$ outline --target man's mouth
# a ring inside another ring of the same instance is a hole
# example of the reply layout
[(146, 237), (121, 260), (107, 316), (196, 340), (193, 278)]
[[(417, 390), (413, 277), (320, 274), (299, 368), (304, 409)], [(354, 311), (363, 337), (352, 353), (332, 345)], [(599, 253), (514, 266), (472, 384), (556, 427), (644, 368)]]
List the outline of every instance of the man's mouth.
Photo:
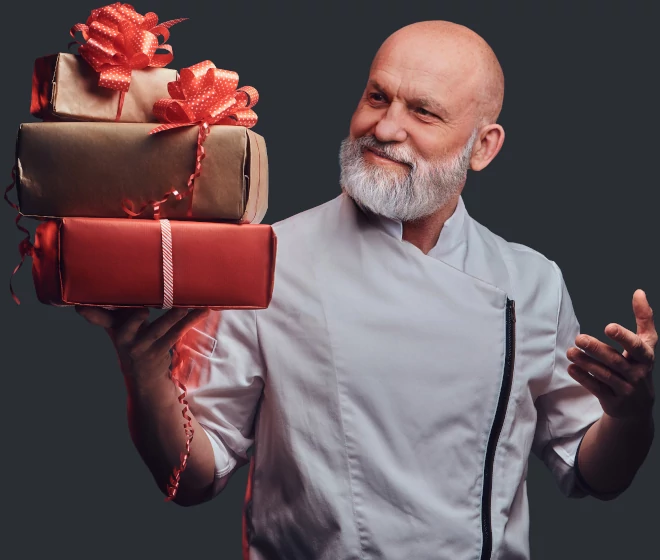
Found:
[(391, 158), (381, 151), (375, 148), (371, 147), (366, 147), (365, 149), (382, 158), (397, 163), (407, 165), (409, 165), (404, 162)]

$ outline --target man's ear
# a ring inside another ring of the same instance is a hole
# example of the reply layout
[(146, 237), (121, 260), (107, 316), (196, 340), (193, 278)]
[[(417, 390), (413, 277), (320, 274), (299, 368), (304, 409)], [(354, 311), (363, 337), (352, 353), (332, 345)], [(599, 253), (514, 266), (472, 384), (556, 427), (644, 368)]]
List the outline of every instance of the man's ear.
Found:
[(504, 141), (505, 135), (504, 130), (501, 125), (493, 123), (485, 126), (480, 130), (473, 148), (472, 155), (470, 161), (470, 168), (474, 171), (479, 171), (485, 168), (494, 158), (500, 150)]

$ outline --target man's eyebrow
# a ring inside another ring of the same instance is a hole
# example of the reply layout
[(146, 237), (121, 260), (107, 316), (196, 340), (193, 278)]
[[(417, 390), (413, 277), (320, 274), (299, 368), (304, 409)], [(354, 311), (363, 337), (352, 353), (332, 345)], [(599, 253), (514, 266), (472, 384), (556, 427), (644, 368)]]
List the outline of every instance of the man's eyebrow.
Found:
[(427, 96), (421, 96), (411, 100), (412, 104), (431, 111), (443, 117), (448, 116), (448, 112), (439, 102), (432, 98)]
[[(447, 110), (436, 100), (429, 96), (419, 96), (408, 101), (414, 105), (431, 111), (443, 117), (447, 117), (449, 114)], [(368, 87), (372, 87), (382, 93), (385, 93), (384, 89), (376, 80), (372, 79), (368, 81)]]

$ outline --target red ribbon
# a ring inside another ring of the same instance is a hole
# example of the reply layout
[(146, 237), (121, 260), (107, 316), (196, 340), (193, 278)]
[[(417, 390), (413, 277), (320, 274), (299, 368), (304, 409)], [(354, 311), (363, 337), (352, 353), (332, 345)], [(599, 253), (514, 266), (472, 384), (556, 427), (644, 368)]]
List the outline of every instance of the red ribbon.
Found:
[(179, 486), (181, 473), (185, 470), (190, 453), (190, 449), (194, 434), (194, 429), (192, 425), (192, 418), (187, 414), (188, 410), (188, 403), (185, 399), (187, 392), (185, 385), (179, 380), (177, 370), (184, 364), (177, 349), (177, 344), (172, 349), (172, 373), (171, 378), (175, 385), (181, 389), (183, 393), (178, 396), (179, 403), (183, 404), (182, 416), (187, 422), (183, 425), (186, 436), (186, 450), (180, 454), (180, 466), (174, 468), (169, 480), (167, 487), (167, 493), (166, 502), (173, 500), (176, 496)]
[[(80, 45), (78, 53), (99, 73), (99, 86), (120, 91), (121, 93), (117, 117), (118, 121), (121, 114), (124, 96), (129, 89), (132, 70), (150, 67), (164, 67), (172, 61), (173, 57), (172, 47), (166, 43), (170, 35), (168, 28), (188, 18), (175, 19), (158, 24), (158, 16), (152, 12), (142, 15), (136, 12), (132, 5), (119, 2), (92, 10), (85, 24), (79, 23), (73, 26), (69, 32), (75, 40), (75, 33), (81, 31), (86, 43)], [(157, 49), (164, 49), (168, 54), (156, 54)], [(160, 35), (163, 39), (163, 43), (159, 44)]]
[(26, 256), (32, 256), (34, 249), (33, 245), (30, 240), (30, 232), (19, 224), (19, 223), (23, 216), (20, 212), (18, 205), (15, 204), (9, 200), (8, 193), (14, 188), (16, 181), (16, 166), (14, 166), (12, 170), (12, 183), (5, 189), (4, 198), (9, 205), (18, 212), (15, 221), (16, 227), (25, 234), (25, 238), (19, 242), (19, 252), (22, 260), (19, 263), (14, 269), (10, 277), (10, 292), (15, 302), (20, 306), (20, 301), (13, 289), (12, 282), (13, 278), (23, 264)]
[(207, 60), (182, 70), (177, 80), (168, 83), (168, 91), (171, 97), (159, 100), (154, 105), (153, 110), (154, 114), (162, 124), (149, 132), (153, 134), (185, 126), (199, 125), (195, 168), (188, 181), (186, 193), (181, 193), (175, 188), (170, 189), (161, 199), (144, 204), (139, 211), (134, 211), (131, 201), (124, 201), (124, 211), (131, 217), (138, 216), (148, 208), (153, 206), (154, 218), (159, 219), (159, 208), (172, 194), (178, 200), (189, 195), (188, 217), (192, 216), (192, 196), (195, 180), (201, 173), (202, 161), (206, 155), (203, 144), (210, 132), (210, 125), (235, 125), (250, 128), (256, 124), (258, 118), (252, 107), (259, 101), (259, 94), (253, 86), (244, 86), (237, 89), (239, 75), (235, 72), (216, 68), (212, 62)]

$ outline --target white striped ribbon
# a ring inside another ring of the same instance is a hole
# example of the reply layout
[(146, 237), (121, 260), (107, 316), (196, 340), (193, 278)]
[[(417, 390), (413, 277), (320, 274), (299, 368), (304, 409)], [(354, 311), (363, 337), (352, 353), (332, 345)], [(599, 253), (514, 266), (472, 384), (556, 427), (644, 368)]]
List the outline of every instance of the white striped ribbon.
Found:
[(173, 279), (172, 235), (170, 222), (166, 219), (160, 219), (162, 246), (162, 270), (164, 283), (163, 294), (163, 309), (169, 309), (173, 307), (174, 294)]

